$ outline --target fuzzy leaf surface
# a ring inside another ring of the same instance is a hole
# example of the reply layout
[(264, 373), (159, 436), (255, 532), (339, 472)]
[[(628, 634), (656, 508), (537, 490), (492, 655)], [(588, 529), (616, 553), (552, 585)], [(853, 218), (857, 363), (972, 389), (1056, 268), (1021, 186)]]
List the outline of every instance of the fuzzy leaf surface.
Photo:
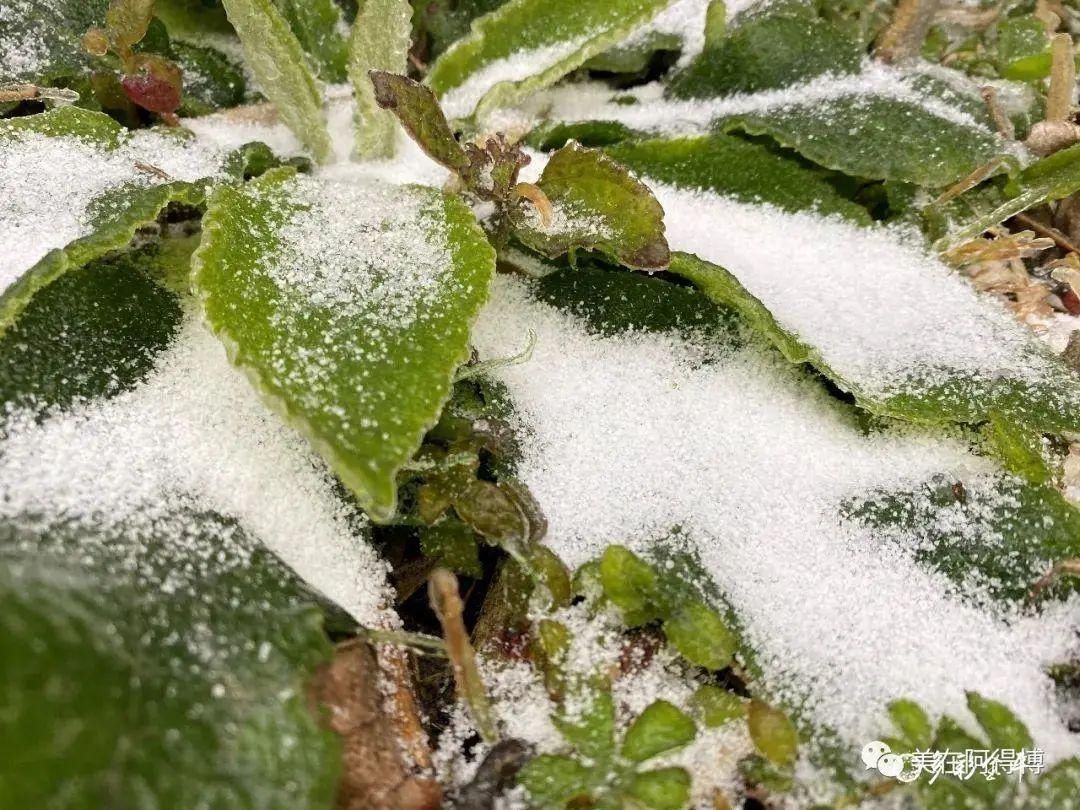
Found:
[[(388, 520), (396, 510), (396, 474), (418, 449), (425, 432), (434, 425), (450, 393), (454, 371), (467, 357), (471, 324), (486, 299), (495, 257), (466, 205), (431, 189), (372, 184), (344, 187), (275, 169), (244, 188), (220, 187), (213, 196), (204, 223), (205, 242), (195, 256), (193, 283), (202, 297), (209, 323), (226, 345), (234, 362), (247, 371), (263, 397), (306, 435), (374, 518)], [(328, 233), (316, 264), (304, 264), (308, 243)], [(357, 214), (325, 222), (335, 209)], [(379, 208), (377, 202), (394, 195), (395, 205)], [(418, 266), (424, 275), (408, 276)]]

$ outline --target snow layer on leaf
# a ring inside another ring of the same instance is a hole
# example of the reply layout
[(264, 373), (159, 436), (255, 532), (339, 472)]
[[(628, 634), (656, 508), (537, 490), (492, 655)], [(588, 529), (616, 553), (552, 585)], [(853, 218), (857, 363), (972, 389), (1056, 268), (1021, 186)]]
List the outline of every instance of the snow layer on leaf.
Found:
[[(186, 525), (174, 523), (176, 515), (214, 512), (236, 520), (251, 537), (257, 538), (311, 584), (367, 626), (388, 623), (385, 566), (355, 531), (363, 525), (361, 516), (341, 499), (331, 474), (305, 441), (266, 410), (243, 375), (231, 366), (220, 343), (190, 313), (176, 341), (144, 384), (113, 399), (88, 403), (42, 421), (18, 412), (9, 415), (0, 442), (0, 517), (49, 525), (84, 525), (93, 530), (155, 529), (177, 533), (176, 542), (184, 542)], [(210, 555), (205, 564), (212, 571), (215, 560)]]
[(964, 112), (916, 86), (915, 82), (923, 74), (919, 71), (905, 71), (868, 60), (860, 73), (840, 76), (825, 75), (806, 82), (775, 90), (738, 94), (702, 100), (673, 101), (663, 99), (663, 86), (651, 83), (630, 92), (614, 92), (602, 85), (567, 85), (539, 95), (529, 109), (544, 110), (554, 122), (615, 121), (642, 132), (673, 135), (706, 134), (716, 120), (725, 117), (778, 111), (788, 107), (815, 108), (827, 102), (854, 97), (873, 97), (918, 105), (931, 115), (958, 125), (988, 132), (983, 125)]
[(551, 44), (537, 49), (520, 51), (512, 55), (489, 63), (471, 75), (465, 82), (449, 91), (440, 100), (442, 108), (449, 118), (461, 118), (470, 115), (487, 92), (498, 83), (520, 81), (541, 73), (553, 67), (579, 50), (591, 37), (587, 35)]
[[(635, 30), (619, 48), (630, 48), (647, 43), (653, 35), (675, 35), (683, 42), (678, 64), (686, 65), (703, 51), (705, 43), (706, 12), (712, 0), (672, 0), (672, 2), (651, 21)], [(726, 17), (729, 21), (739, 12), (755, 3), (755, 0), (729, 0), (725, 4)]]
[[(87, 139), (69, 136), (49, 136), (34, 132), (17, 133), (0, 142), (0, 187), (6, 192), (0, 202), (0, 293), (49, 252), (90, 234), (95, 229), (95, 203), (109, 191), (123, 187), (144, 188), (174, 180), (196, 181), (219, 175), (226, 153), (221, 149), (161, 132), (145, 130), (124, 137), (117, 149), (108, 149)], [(153, 170), (164, 172), (167, 179)]]
[(406, 187), (395, 188), (370, 182), (359, 184), (340, 182), (329, 184), (291, 184), (289, 200), (303, 209), (278, 231), (282, 249), (267, 257), (265, 265), (269, 275), (281, 289), (301, 294), (313, 306), (331, 308), (377, 310), (384, 321), (408, 327), (436, 298), (454, 261), (439, 223), (425, 212), (431, 195)]
[(532, 360), (496, 372), (515, 402), (526, 441), (519, 475), (544, 509), (550, 526), (546, 542), (571, 565), (596, 557), (608, 543), (625, 543), (644, 551), (679, 527), (742, 622), (769, 689), (819, 727), (834, 728), (854, 750), (888, 730), (885, 703), (900, 696), (915, 699), (934, 712), (966, 717), (964, 689), (974, 689), (1015, 709), (1052, 760), (1078, 750), (1056, 712), (1043, 666), (1065, 658), (1075, 646), (1076, 601), (1049, 607), (1038, 618), (991, 612), (962, 597), (946, 579), (914, 561), (911, 551), (885, 540), (871, 528), (843, 521), (839, 511), (845, 499), (879, 488), (892, 490), (915, 486), (938, 475), (975, 485), (997, 469), (958, 442), (910, 429), (867, 434), (817, 385), (767, 352), (751, 347), (738, 351), (700, 345), (674, 335), (629, 334), (608, 339), (591, 334), (579, 320), (530, 299), (525, 283), (501, 278), (474, 335), (484, 357), (505, 357), (517, 350), (523, 323), (538, 333)]
[(651, 184), (666, 212), (667, 234), (674, 249), (687, 251), (730, 270), (770, 311), (782, 325), (818, 351), (829, 368), (863, 395), (877, 399), (947, 383), (956, 378), (973, 380), (1013, 379), (1027, 386), (1056, 387), (1051, 381), (1062, 376), (1061, 364), (1048, 353), (1037, 351), (1031, 334), (994, 300), (978, 294), (966, 281), (924, 250), (916, 234), (882, 228), (863, 228), (837, 218), (826, 218), (811, 212), (787, 213), (771, 206), (742, 203), (710, 193)]
[[(6, 0), (0, 7), (0, 29), (5, 32), (0, 37), (0, 78), (26, 77), (39, 74), (50, 65), (51, 59), (49, 39), (45, 36), (28, 37), (24, 35), (26, 20), (35, 14), (41, 14), (43, 10), (41, 0)], [(59, 15), (59, 10), (53, 10), (53, 14)]]

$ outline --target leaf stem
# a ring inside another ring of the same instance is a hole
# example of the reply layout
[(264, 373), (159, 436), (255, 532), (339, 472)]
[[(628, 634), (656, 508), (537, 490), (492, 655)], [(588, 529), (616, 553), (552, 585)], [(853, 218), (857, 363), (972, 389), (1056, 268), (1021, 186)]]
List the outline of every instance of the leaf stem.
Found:
[(446, 649), (452, 664), (458, 695), (466, 704), (481, 738), (490, 745), (498, 742), (501, 737), (482, 678), (477, 665), (475, 653), (463, 622), (463, 604), (459, 594), (457, 578), (450, 570), (439, 568), (432, 572), (429, 582), (429, 599), (442, 626), (446, 642)]

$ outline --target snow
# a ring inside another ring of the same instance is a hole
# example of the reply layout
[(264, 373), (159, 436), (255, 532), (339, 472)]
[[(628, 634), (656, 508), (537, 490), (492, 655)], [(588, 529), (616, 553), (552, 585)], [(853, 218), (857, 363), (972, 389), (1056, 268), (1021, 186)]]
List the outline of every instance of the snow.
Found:
[(374, 180), (348, 182), (316, 181), (297, 177), (284, 188), (285, 197), (298, 209), (276, 233), (281, 245), (263, 264), (269, 276), (279, 288), (301, 296), (307, 305), (344, 312), (378, 312), (382, 321), (405, 329), (437, 298), (446, 285), (447, 271), (454, 262), (440, 221), (429, 212), (432, 202), (430, 192), (393, 186)]
[[(14, 78), (33, 77), (50, 65), (50, 44), (46, 36), (26, 36), (28, 20), (57, 19), (60, 13), (49, 0), (6, 0), (0, 7), (0, 83)], [(54, 43), (54, 47), (63, 48), (63, 43)]]
[(572, 566), (597, 556), (608, 543), (624, 543), (643, 551), (668, 538), (676, 525), (734, 608), (762, 668), (766, 690), (822, 728), (832, 728), (854, 749), (888, 731), (885, 703), (900, 696), (917, 700), (932, 712), (966, 717), (964, 689), (974, 689), (1015, 709), (1052, 760), (1078, 751), (1052, 705), (1045, 666), (1075, 651), (1076, 601), (1056, 606), (1035, 617), (981, 609), (942, 577), (914, 561), (911, 550), (890, 542), (870, 528), (841, 520), (840, 507), (844, 500), (877, 489), (901, 491), (940, 475), (975, 486), (997, 469), (957, 440), (901, 428), (867, 434), (813, 382), (762, 349), (724, 350), (673, 335), (594, 336), (578, 321), (530, 298), (525, 282), (500, 278), (474, 337), (483, 357), (504, 357), (517, 348), (523, 324), (538, 332), (532, 360), (496, 372), (515, 402), (525, 445), (519, 476), (543, 507), (550, 526), (546, 542)]
[[(828, 74), (783, 88), (752, 93), (742, 93), (701, 100), (668, 100), (663, 97), (664, 86), (655, 83), (625, 91), (615, 92), (598, 83), (564, 85), (537, 95), (523, 108), (535, 116), (543, 114), (552, 122), (607, 121), (619, 122), (637, 131), (668, 135), (705, 134), (717, 119), (737, 115), (771, 113), (787, 108), (812, 108), (847, 98), (871, 96), (918, 105), (932, 115), (954, 124), (987, 131), (984, 126), (959, 109), (916, 87), (915, 82), (923, 73), (898, 69), (867, 60), (859, 73), (840, 75)], [(504, 110), (497, 115), (508, 115)]]
[[(647, 44), (651, 37), (658, 35), (677, 36), (682, 44), (678, 66), (684, 66), (689, 63), (701, 53), (705, 45), (705, 33), (706, 13), (712, 0), (672, 0), (667, 7), (649, 22), (636, 29), (624, 42), (619, 45), (619, 49), (631, 49), (637, 46)], [(725, 5), (726, 16), (729, 22), (742, 10), (755, 5), (764, 5), (756, 0), (729, 0)]]
[(772, 313), (782, 325), (816, 350), (831, 370), (869, 397), (882, 398), (963, 378), (976, 382), (1008, 377), (1030, 386), (1054, 387), (1051, 381), (1061, 375), (1060, 364), (1047, 353), (1035, 351), (1033, 336), (990, 296), (980, 296), (965, 280), (927, 252), (915, 234), (880, 227), (866, 228), (811, 212), (788, 213), (771, 206), (738, 202), (710, 192), (680, 189), (646, 180), (666, 211), (667, 236), (673, 248), (693, 253), (731, 271)]
[(489, 62), (473, 73), (461, 84), (447, 91), (440, 100), (442, 107), (448, 118), (464, 118), (471, 114), (483, 97), (499, 83), (520, 81), (542, 73), (576, 53), (590, 39), (588, 35), (556, 42), (536, 49), (519, 51), (510, 56)]
[(214, 146), (155, 130), (144, 130), (122, 136), (120, 146), (111, 150), (89, 140), (70, 136), (48, 136), (38, 133), (22, 133), (0, 140), (0, 187), (8, 191), (0, 203), (0, 241), (5, 248), (0, 258), (0, 294), (49, 252), (92, 233), (99, 213), (95, 206), (107, 192), (126, 186), (144, 188), (167, 182), (152, 169), (162, 170), (170, 180), (197, 181), (219, 175), (226, 153)]
[[(0, 518), (15, 522), (85, 525), (93, 531), (154, 529), (171, 533), (171, 542), (184, 543), (191, 519), (181, 513), (215, 512), (235, 520), (311, 584), (368, 627), (396, 623), (385, 608), (391, 603), (385, 584), (386, 568), (354, 528), (365, 522), (335, 491), (335, 480), (307, 443), (266, 409), (247, 380), (229, 364), (222, 346), (201, 324), (197, 313), (189, 313), (178, 337), (143, 384), (112, 399), (88, 402), (41, 421), (26, 413), (9, 413), (0, 442)], [(205, 559), (208, 574), (214, 570), (215, 558), (212, 548)]]

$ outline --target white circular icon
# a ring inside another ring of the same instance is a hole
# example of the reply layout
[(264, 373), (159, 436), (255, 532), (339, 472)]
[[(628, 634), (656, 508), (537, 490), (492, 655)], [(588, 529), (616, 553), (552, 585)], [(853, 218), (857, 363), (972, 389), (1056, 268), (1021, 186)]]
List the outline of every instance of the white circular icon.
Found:
[(891, 751), (890, 747), (882, 741), (874, 740), (864, 746), (861, 753), (861, 758), (867, 769), (873, 769), (878, 767), (878, 763), (880, 759)]
[(899, 755), (891, 753), (886, 753), (879, 758), (876, 766), (879, 772), (884, 776), (891, 778), (896, 778), (903, 772), (905, 763), (903, 757)]

